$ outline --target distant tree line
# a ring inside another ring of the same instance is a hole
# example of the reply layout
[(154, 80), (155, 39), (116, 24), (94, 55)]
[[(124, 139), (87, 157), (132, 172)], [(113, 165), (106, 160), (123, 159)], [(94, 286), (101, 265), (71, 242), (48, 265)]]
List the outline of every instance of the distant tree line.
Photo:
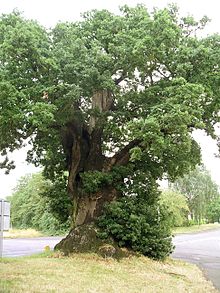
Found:
[(181, 194), (185, 197), (188, 208), (188, 224), (192, 223), (199, 224), (206, 222), (220, 222), (220, 200), (219, 187), (212, 179), (210, 174), (204, 166), (199, 166), (193, 170), (189, 173), (182, 177), (178, 179), (172, 184), (169, 186), (172, 190)]
[[(64, 211), (69, 208), (66, 198), (59, 200), (62, 198), (63, 186), (54, 185), (50, 180), (44, 179), (41, 173), (40, 173), (26, 175), (20, 179), (12, 195), (7, 198), (11, 203), (11, 217), (12, 227), (22, 229), (33, 228), (51, 235), (55, 235), (62, 234), (68, 230), (70, 225), (69, 219)], [(54, 193), (59, 193), (59, 197), (54, 197)], [(54, 205), (56, 205), (56, 209), (54, 209)]]

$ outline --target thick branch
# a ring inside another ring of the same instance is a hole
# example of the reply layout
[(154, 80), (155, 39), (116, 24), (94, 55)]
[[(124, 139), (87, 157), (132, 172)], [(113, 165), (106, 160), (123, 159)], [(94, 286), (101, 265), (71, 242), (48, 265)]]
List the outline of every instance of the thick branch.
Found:
[(124, 80), (124, 76), (122, 75), (121, 77), (115, 80), (115, 84), (117, 85)]
[(126, 72), (122, 71), (124, 72), (122, 72), (120, 77), (114, 80), (116, 85), (117, 85), (121, 82), (126, 78)]
[(132, 141), (117, 153), (112, 157), (107, 159), (105, 163), (104, 169), (107, 171), (110, 171), (113, 166), (120, 166), (125, 165), (129, 163), (130, 155), (130, 150), (136, 146), (137, 146), (140, 144), (141, 140), (135, 139)]
[[(111, 110), (113, 103), (113, 98), (111, 92), (108, 90), (101, 90), (96, 92), (95, 92), (92, 97), (92, 109), (97, 110), (101, 113)], [(89, 129), (90, 135), (97, 127), (100, 128), (101, 128), (100, 122), (102, 122), (98, 116), (97, 114), (92, 114), (94, 115), (91, 115), (89, 123)]]
[(86, 170), (97, 170), (102, 169), (104, 157), (102, 153), (102, 148), (101, 148), (103, 132), (104, 127), (107, 119), (107, 115), (103, 113), (110, 111), (112, 108), (113, 102), (113, 98), (112, 93), (108, 90), (101, 90), (94, 93), (92, 97), (92, 109), (96, 110), (97, 112), (94, 111), (94, 114), (91, 115), (89, 123), (89, 127), (88, 131), (90, 136), (90, 150), (88, 155), (88, 159), (86, 165)]

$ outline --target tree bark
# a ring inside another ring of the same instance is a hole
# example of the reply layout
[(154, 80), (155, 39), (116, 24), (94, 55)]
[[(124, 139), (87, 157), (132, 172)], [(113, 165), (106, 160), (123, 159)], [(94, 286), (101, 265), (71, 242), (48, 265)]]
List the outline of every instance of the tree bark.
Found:
[(112, 186), (107, 186), (93, 194), (85, 194), (81, 174), (85, 172), (92, 171), (106, 172), (105, 167), (104, 169), (106, 159), (102, 152), (102, 139), (103, 131), (106, 120), (106, 112), (111, 110), (113, 103), (113, 99), (111, 94), (108, 90), (96, 91), (92, 97), (92, 113), (89, 121), (89, 125), (84, 124), (82, 119), (72, 119), (72, 121), (66, 124), (62, 131), (62, 137), (63, 147), (66, 155), (67, 167), (69, 173), (68, 182), (68, 193), (73, 203), (72, 221), (74, 226), (82, 225), (91, 222), (102, 213), (104, 204), (113, 200), (117, 197), (117, 192)]
[(68, 183), (68, 192), (73, 204), (73, 209), (72, 218), (73, 226), (77, 226), (89, 223), (94, 221), (94, 219), (101, 215), (105, 203), (113, 201), (119, 196), (119, 192), (112, 186), (103, 186), (103, 188), (92, 194), (86, 194), (84, 189), (81, 175), (85, 172), (90, 172), (97, 171), (106, 173), (111, 171), (114, 166), (126, 165), (129, 161), (130, 155), (129, 151), (141, 142), (137, 140), (132, 141), (110, 158), (105, 157), (102, 152), (102, 139), (104, 126), (106, 122), (107, 112), (112, 110), (113, 104), (113, 98), (110, 92), (106, 90), (102, 90), (94, 93), (92, 97), (92, 113), (89, 121), (89, 125), (84, 124), (82, 119), (74, 119), (65, 126), (62, 131), (63, 148), (66, 154), (67, 167), (69, 172)]
[(88, 125), (82, 123), (83, 119), (73, 120), (66, 125), (62, 130), (62, 138), (63, 146), (66, 156), (67, 168), (69, 172), (68, 183), (68, 192), (73, 204), (72, 221), (72, 229), (67, 237), (58, 244), (57, 248), (65, 251), (69, 247), (71, 248), (67, 251), (72, 251), (73, 245), (77, 246), (77, 251), (80, 251), (81, 242), (83, 242), (84, 236), (80, 237), (76, 235), (77, 229), (84, 230), (84, 227), (89, 227), (103, 212), (104, 205), (117, 199), (122, 194), (113, 186), (107, 184), (99, 189), (98, 191), (91, 194), (85, 192), (81, 175), (85, 172), (95, 172), (95, 171), (107, 173), (112, 171), (115, 166), (125, 165), (129, 162), (130, 154), (130, 150), (141, 143), (137, 140), (132, 141), (126, 145), (117, 153), (111, 157), (105, 157), (102, 152), (102, 143), (103, 131), (108, 115), (107, 111), (111, 111), (113, 104), (113, 99), (111, 95), (108, 91), (101, 91), (95, 93), (92, 98), (92, 109), (96, 115), (92, 113)]
[(78, 197), (77, 208), (75, 223), (75, 226), (83, 225), (84, 224), (88, 224), (94, 221), (97, 217), (101, 215), (103, 210), (104, 205), (108, 202), (110, 202), (116, 199), (118, 195), (118, 193), (116, 189), (112, 187), (106, 187), (91, 195), (86, 194), (82, 194), (82, 195)]

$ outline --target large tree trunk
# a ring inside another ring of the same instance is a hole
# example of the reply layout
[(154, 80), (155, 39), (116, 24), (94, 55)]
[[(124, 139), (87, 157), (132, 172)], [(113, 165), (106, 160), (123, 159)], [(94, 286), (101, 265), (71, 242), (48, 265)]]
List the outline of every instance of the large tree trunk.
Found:
[[(91, 115), (89, 125), (87, 125), (80, 119), (72, 119), (63, 129), (62, 133), (63, 145), (66, 155), (69, 174), (68, 183), (68, 192), (73, 202), (73, 209), (72, 220), (74, 226), (82, 225), (91, 222), (100, 215), (105, 202), (110, 202), (116, 198), (117, 191), (112, 186), (107, 186), (93, 194), (86, 194), (84, 190), (81, 176), (84, 172), (95, 171), (105, 172), (110, 170), (105, 167), (107, 159), (102, 152), (102, 138), (104, 125), (106, 121), (103, 117)], [(113, 102), (113, 100), (110, 92), (106, 90), (95, 92), (92, 98), (92, 109), (96, 109), (101, 114), (111, 109)]]
[(94, 236), (96, 229), (90, 227), (95, 219), (102, 214), (105, 203), (115, 200), (121, 195), (114, 187), (105, 185), (95, 192), (91, 194), (85, 192), (81, 175), (85, 172), (90, 172), (97, 171), (106, 173), (111, 171), (114, 166), (125, 165), (129, 162), (130, 153), (130, 149), (139, 144), (138, 140), (132, 141), (117, 153), (111, 157), (105, 157), (102, 152), (102, 138), (104, 126), (106, 122), (106, 112), (111, 110), (113, 103), (113, 99), (108, 90), (96, 92), (92, 98), (92, 108), (97, 110), (101, 115), (90, 117), (89, 125), (84, 124), (80, 119), (74, 119), (65, 126), (62, 133), (63, 145), (66, 155), (69, 174), (68, 183), (68, 192), (73, 203), (72, 224), (72, 229), (67, 237), (60, 242), (56, 247), (66, 253), (77, 251), (84, 251), (80, 249), (81, 243), (85, 244), (83, 239), (88, 238), (85, 234), (89, 226), (89, 234), (93, 235), (92, 243), (94, 243)]
[(101, 190), (100, 190), (96, 193), (92, 195), (89, 195), (83, 194), (78, 198), (76, 214), (75, 223), (76, 226), (93, 222), (96, 218), (102, 214), (103, 208), (105, 203), (110, 202), (117, 198), (117, 190), (112, 187), (108, 187)]

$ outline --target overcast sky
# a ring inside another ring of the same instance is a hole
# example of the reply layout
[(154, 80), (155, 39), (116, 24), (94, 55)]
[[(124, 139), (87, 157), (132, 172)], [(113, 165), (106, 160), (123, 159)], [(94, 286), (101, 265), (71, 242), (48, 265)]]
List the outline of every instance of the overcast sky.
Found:
[[(151, 9), (155, 7), (161, 8), (167, 6), (168, 3), (175, 3), (179, 6), (181, 15), (189, 14), (199, 19), (206, 15), (213, 20), (206, 29), (206, 34), (216, 33), (216, 32), (220, 33), (220, 21), (219, 12), (220, 4), (219, 0), (211, 0), (207, 1), (203, 0), (178, 0), (174, 1), (160, 0), (141, 1), (131, 0), (111, 0), (107, 1), (101, 0), (81, 0), (77, 1), (69, 0), (31, 0), (0, 0), (0, 14), (5, 13), (9, 13), (16, 8), (24, 13), (25, 17), (34, 19), (43, 25), (48, 27), (52, 27), (59, 21), (72, 21), (79, 20), (81, 13), (93, 9), (107, 9), (117, 13), (119, 6), (126, 4), (130, 6), (134, 6), (138, 3), (142, 3)], [(25, 151), (16, 151), (13, 156), (16, 162), (17, 168), (12, 171), (10, 175), (4, 175), (4, 171), (0, 171), (0, 198), (10, 194), (15, 186), (18, 179), (27, 173), (38, 171), (33, 166), (25, 164)], [(207, 168), (211, 173), (214, 180), (220, 185), (220, 160), (215, 157), (217, 150), (216, 144), (212, 140), (211, 138), (207, 138), (201, 131), (196, 131), (195, 137), (202, 147), (203, 160)]]

